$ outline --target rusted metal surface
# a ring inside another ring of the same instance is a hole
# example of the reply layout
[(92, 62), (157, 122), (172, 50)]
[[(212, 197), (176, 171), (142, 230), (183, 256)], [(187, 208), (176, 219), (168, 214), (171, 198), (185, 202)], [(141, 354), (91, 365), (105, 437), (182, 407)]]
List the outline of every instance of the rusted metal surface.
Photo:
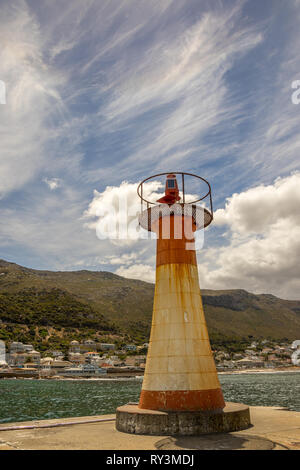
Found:
[[(183, 264), (181, 263), (197, 265), (196, 253), (194, 248), (195, 242), (193, 232), (197, 229), (193, 221), (192, 217), (172, 216), (169, 217), (168, 226), (169, 229), (167, 234), (163, 233), (163, 227), (165, 218), (157, 220), (152, 226), (153, 230), (158, 234), (157, 243), (156, 267), (158, 267), (164, 264)], [(165, 235), (169, 235), (169, 238), (161, 238)]]
[[(164, 173), (145, 179), (139, 186), (138, 191), (142, 204), (147, 203), (147, 210), (143, 210), (140, 216), (140, 225), (146, 229), (155, 232), (157, 236), (156, 282), (151, 333), (145, 372), (139, 404), (140, 409), (179, 411), (221, 410), (225, 405), (210, 345), (200, 292), (195, 247), (194, 232), (210, 224), (213, 217), (210, 184), (202, 178), (188, 173), (171, 172), (175, 175)], [(165, 196), (157, 201), (163, 204), (146, 200), (143, 194), (143, 183), (160, 175), (168, 175), (166, 185)], [(185, 202), (185, 175), (193, 176), (207, 183), (208, 190), (206, 194), (189, 204)], [(178, 174), (182, 176), (182, 203), (168, 203), (177, 199), (179, 192), (177, 181), (169, 185), (168, 180)], [(196, 206), (195, 202), (204, 201), (208, 196), (210, 203), (209, 210), (202, 206)], [(169, 187), (175, 191), (168, 192)]]
[[(211, 349), (203, 310), (198, 280), (197, 266), (189, 263), (165, 264), (157, 267), (157, 274), (151, 336), (140, 402), (140, 408), (162, 409), (189, 410), (219, 409), (223, 407), (224, 403)], [(192, 394), (187, 394), (190, 390)]]
[(158, 235), (157, 246), (157, 260), (155, 293), (151, 333), (146, 366), (139, 407), (145, 409), (176, 410), (215, 410), (222, 409), (225, 405), (210, 345), (203, 309), (199, 283), (195, 250), (191, 249), (186, 249), (188, 243), (189, 248), (193, 242), (193, 225), (187, 234), (181, 239), (174, 238), (183, 222), (182, 217), (172, 217), (172, 226), (170, 232), (170, 239), (160, 239), (162, 220), (158, 221), (155, 229)]
[(213, 389), (211, 390), (207, 389), (205, 390), (161, 391), (154, 391), (142, 390), (140, 400), (143, 404), (143, 408), (155, 410), (197, 411), (202, 410), (209, 410), (220, 411), (225, 407), (223, 396), (221, 389)]

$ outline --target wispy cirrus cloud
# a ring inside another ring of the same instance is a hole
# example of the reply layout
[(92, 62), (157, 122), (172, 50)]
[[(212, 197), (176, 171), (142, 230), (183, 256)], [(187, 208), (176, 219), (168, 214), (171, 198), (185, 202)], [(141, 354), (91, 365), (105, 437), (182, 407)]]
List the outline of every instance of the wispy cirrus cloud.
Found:
[(38, 25), (30, 13), (27, 5), (23, 2), (18, 2), (14, 5), (6, 3), (1, 7), (3, 18), (1, 26), (1, 41), (2, 45), (0, 54), (1, 70), (1, 79), (6, 83), (7, 95), (6, 105), (1, 108), (0, 139), (1, 143), (0, 178), (0, 192), (4, 194), (9, 191), (18, 189), (33, 179), (45, 161), (45, 147), (47, 139), (45, 124), (49, 110), (56, 106), (61, 106), (59, 93), (56, 87), (57, 79), (55, 71), (48, 69), (43, 61), (40, 45), (41, 37)]
[[(103, 1), (87, 0), (37, 2), (33, 0), (3, 0), (1, 4), (1, 28), (0, 79), (6, 82), (7, 104), (0, 107), (0, 180), (1, 216), (0, 255), (25, 264), (58, 269), (80, 267), (122, 270), (123, 275), (153, 278), (154, 254), (152, 242), (138, 240), (137, 245), (115, 244), (97, 239), (96, 232), (85, 225), (89, 220), (82, 215), (90, 212), (89, 225), (97, 219), (93, 211), (110, 188), (120, 188), (123, 180), (134, 186), (139, 180), (158, 171), (184, 170), (200, 174), (212, 183), (215, 207), (224, 210), (223, 219), (239, 216), (243, 197), (252, 200), (251, 187), (258, 196), (261, 186), (278, 193), (274, 181), (280, 175), (283, 179), (299, 168), (299, 106), (292, 105), (291, 98), (291, 81), (300, 79), (299, 40), (300, 13), (298, 0), (283, 2), (202, 0), (166, 1), (146, 0)], [(250, 249), (242, 233), (226, 224), (211, 226), (206, 239), (205, 278), (209, 285), (237, 287), (243, 282), (229, 270), (226, 247), (231, 246), (232, 259), (245, 260)], [(298, 289), (293, 266), (286, 265), (286, 281), (290, 270), (290, 288), (282, 288), (283, 295), (292, 295)], [(252, 235), (253, 251), (259, 242), (255, 237), (263, 237), (266, 245), (277, 237), (274, 225), (270, 234)], [(267, 273), (261, 284), (266, 291), (275, 290), (278, 284), (267, 281)], [(244, 272), (253, 272), (244, 260)], [(288, 243), (285, 253), (279, 255), (288, 259)], [(230, 207), (225, 206), (225, 198), (230, 198)], [(264, 263), (269, 264), (267, 250)], [(257, 289), (253, 281), (248, 284)]]
[[(219, 125), (229, 120), (241, 119), (240, 115), (242, 103), (230, 102), (225, 76), (235, 61), (261, 42), (264, 37), (256, 26), (238, 26), (241, 13), (242, 3), (231, 8), (207, 11), (192, 25), (181, 23), (174, 39), (170, 44), (168, 31), (159, 31), (158, 36), (147, 43), (147, 49), (138, 51), (134, 60), (129, 64), (121, 63), (117, 79), (114, 75), (112, 93), (108, 94), (101, 112), (103, 119), (101, 124), (108, 133), (115, 132), (124, 127), (130, 131), (133, 125), (137, 127), (137, 139), (128, 143), (132, 154), (117, 162), (116, 170), (123, 176), (129, 165), (135, 174), (140, 173), (141, 167), (164, 168), (174, 159), (173, 154), (182, 155), (179, 163), (188, 166), (190, 155), (194, 153), (195, 146), (199, 148), (199, 140)], [(92, 180), (95, 175), (111, 175), (110, 168), (89, 175)], [(202, 161), (208, 161), (211, 155), (207, 150), (202, 155)], [(144, 133), (140, 133), (136, 119), (141, 119)]]

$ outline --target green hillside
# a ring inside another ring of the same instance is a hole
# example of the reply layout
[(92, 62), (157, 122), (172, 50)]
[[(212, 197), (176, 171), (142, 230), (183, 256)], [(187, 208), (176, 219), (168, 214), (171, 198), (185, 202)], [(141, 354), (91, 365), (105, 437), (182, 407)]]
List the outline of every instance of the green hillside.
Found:
[[(82, 339), (86, 337), (92, 337), (97, 341), (108, 339), (121, 342), (128, 341), (142, 342), (148, 339), (151, 321), (154, 286), (146, 282), (123, 278), (108, 272), (77, 271), (73, 272), (61, 272), (41, 271), (25, 268), (15, 264), (0, 260), (0, 339), (10, 340), (15, 339), (30, 341), (36, 344), (42, 344), (42, 349), (57, 346), (64, 347), (70, 339)], [(279, 299), (271, 295), (255, 295), (242, 290), (230, 290), (222, 291), (202, 290), (203, 302), (210, 335), (213, 344), (221, 344), (246, 340), (250, 337), (257, 338), (267, 338), (277, 340), (294, 340), (300, 338), (300, 301), (290, 301)]]

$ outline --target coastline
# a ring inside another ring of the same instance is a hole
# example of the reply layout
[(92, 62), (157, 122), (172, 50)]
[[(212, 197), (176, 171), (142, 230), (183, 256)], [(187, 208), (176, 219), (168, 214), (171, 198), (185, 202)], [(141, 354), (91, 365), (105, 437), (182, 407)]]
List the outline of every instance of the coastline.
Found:
[[(98, 377), (67, 377), (61, 376), (39, 377), (26, 377), (22, 376), (0, 377), (0, 380), (31, 380), (72, 381), (96, 381), (135, 380), (142, 381), (144, 375), (136, 375), (135, 373), (129, 374), (123, 374), (117, 373), (115, 374), (108, 374), (104, 376)], [(267, 369), (245, 369), (239, 370), (217, 371), (218, 375), (227, 375), (266, 374), (298, 373), (300, 373), (300, 366), (296, 366), (292, 367), (281, 368)]]
[(259, 374), (290, 373), (295, 373), (300, 372), (300, 367), (296, 366), (292, 367), (281, 368), (267, 369), (248, 369), (238, 370), (218, 371), (219, 376), (220, 375), (231, 375), (252, 374)]

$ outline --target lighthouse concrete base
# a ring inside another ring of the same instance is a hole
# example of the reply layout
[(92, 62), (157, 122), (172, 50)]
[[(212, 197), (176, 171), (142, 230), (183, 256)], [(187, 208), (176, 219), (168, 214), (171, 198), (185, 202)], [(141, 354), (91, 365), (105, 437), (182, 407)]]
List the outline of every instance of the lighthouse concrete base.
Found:
[(199, 411), (161, 411), (142, 409), (138, 408), (138, 404), (127, 404), (116, 409), (116, 430), (132, 434), (151, 435), (186, 435), (194, 435), (233, 432), (248, 429), (251, 425), (249, 407), (243, 404), (227, 402), (225, 407), (222, 412)]

